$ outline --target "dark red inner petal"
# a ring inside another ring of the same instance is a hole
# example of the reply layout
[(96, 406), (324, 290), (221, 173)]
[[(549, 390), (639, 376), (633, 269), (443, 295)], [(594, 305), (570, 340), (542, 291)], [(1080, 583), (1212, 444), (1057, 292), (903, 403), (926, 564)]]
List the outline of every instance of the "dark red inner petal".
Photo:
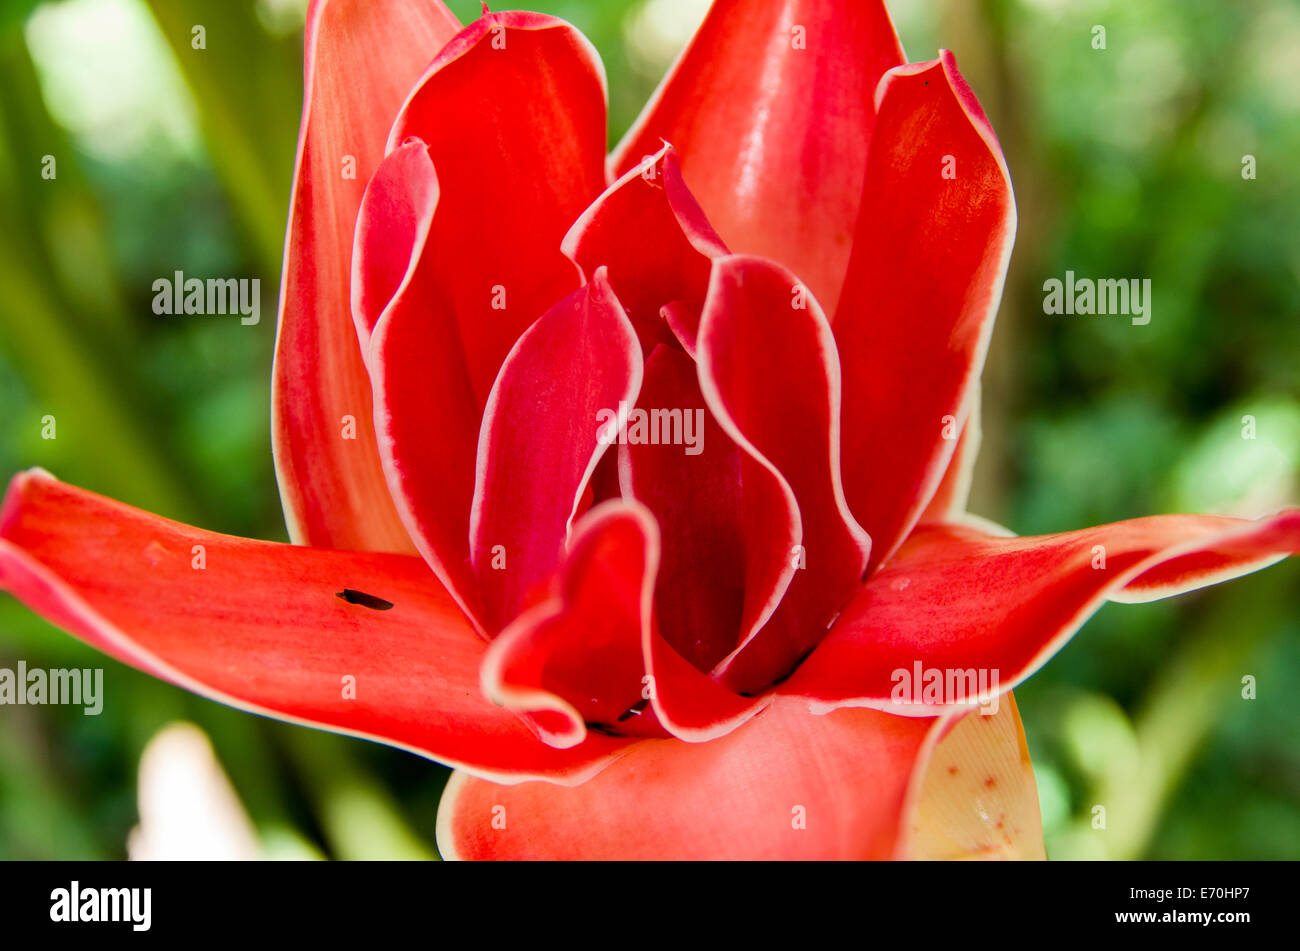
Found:
[(688, 420), (695, 420), (697, 444), (625, 442), (618, 448), (626, 489), (655, 515), (663, 541), (663, 554), (655, 591), (659, 628), (667, 642), (698, 669), (708, 672), (737, 645), (745, 596), (745, 526), (743, 517), (740, 452), (706, 408), (697, 380), (694, 361), (681, 352), (661, 345), (649, 357), (637, 411), (681, 420), (683, 438)]

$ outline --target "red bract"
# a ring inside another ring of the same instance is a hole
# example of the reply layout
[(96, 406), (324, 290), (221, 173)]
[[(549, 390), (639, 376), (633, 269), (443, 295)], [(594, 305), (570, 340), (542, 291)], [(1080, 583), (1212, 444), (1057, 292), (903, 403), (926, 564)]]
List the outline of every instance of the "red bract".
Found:
[[(178, 525), (30, 472), (14, 479), (0, 519), (0, 584), (44, 616), (121, 660), (206, 696), (249, 710), (398, 745), (458, 767), (438, 816), (443, 853), (471, 857), (838, 857), (1042, 855), (1035, 791), (1011, 690), (1045, 661), (1103, 601), (1160, 598), (1249, 572), (1300, 549), (1300, 510), (1254, 521), (1185, 515), (1143, 519), (1053, 536), (1019, 539), (965, 514), (965, 486), (978, 441), (977, 384), (1016, 228), (1010, 176), (993, 131), (951, 56), (907, 66), (884, 7), (873, 0), (720, 0), (625, 142), (606, 160), (604, 76), (593, 49), (571, 25), (533, 13), (487, 14), (462, 31), (438, 0), (318, 0), (309, 11), (304, 114), (287, 246), (274, 387), (276, 461), (294, 546), (232, 538)], [(1003, 699), (988, 717), (950, 689), (899, 696), (899, 673), (979, 673), (979, 700)], [(667, 440), (635, 435), (640, 414), (676, 428)]]

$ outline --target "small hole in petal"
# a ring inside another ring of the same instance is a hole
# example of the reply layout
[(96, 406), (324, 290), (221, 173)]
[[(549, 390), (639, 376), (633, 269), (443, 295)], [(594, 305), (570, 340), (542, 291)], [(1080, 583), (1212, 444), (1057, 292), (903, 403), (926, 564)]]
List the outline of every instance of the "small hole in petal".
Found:
[(370, 594), (346, 587), (344, 590), (336, 593), (336, 597), (340, 598), (348, 603), (379, 611), (386, 611), (395, 607), (394, 603)]

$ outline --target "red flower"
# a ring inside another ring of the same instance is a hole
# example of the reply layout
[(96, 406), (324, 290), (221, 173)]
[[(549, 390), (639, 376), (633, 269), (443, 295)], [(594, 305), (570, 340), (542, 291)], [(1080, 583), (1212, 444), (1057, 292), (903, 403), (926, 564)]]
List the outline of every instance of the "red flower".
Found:
[[(15, 478), (0, 516), (0, 583), (37, 612), (122, 661), (233, 706), (405, 747), (458, 767), (439, 813), (439, 845), (457, 856), (742, 857), (1041, 854), (1036, 797), (1010, 690), (1043, 663), (1105, 599), (1143, 602), (1255, 570), (1300, 549), (1300, 510), (1257, 521), (1189, 516), (1148, 518), (1053, 536), (1019, 539), (964, 514), (964, 488), (978, 440), (977, 384), (1016, 227), (1010, 179), (993, 131), (951, 56), (907, 66), (883, 5), (873, 0), (720, 0), (630, 135), (606, 161), (604, 75), (591, 45), (567, 23), (532, 13), (488, 14), (462, 30), (439, 1), (317, 0), (308, 16), (305, 106), (286, 254), (274, 389), (274, 441), (293, 546), (233, 538), (178, 525), (31, 472)], [(962, 695), (897, 688), (935, 671), (995, 675)], [(634, 433), (637, 410), (674, 429), (667, 439)], [(1005, 697), (996, 716), (973, 714), (971, 692)]]

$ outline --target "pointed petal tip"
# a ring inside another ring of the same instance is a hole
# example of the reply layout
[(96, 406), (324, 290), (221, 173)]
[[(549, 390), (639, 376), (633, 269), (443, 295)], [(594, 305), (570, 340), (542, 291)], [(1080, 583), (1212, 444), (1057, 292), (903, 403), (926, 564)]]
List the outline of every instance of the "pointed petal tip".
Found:
[[(952, 459), (955, 443), (940, 436), (939, 422), (954, 416), (959, 427), (966, 425), (1001, 301), (1017, 225), (1015, 199), (1005, 157), (983, 111), (946, 49), (936, 59), (894, 68), (885, 74), (875, 92), (880, 114), (872, 140), (866, 192), (843, 296), (834, 322), (845, 372), (845, 485), (851, 506), (876, 541), (872, 568), (892, 555), (924, 512)], [(876, 466), (876, 446), (892, 446), (891, 466)], [(906, 389), (920, 395), (904, 403), (892, 395)], [(937, 247), (945, 266), (932, 266)]]
[(43, 467), (33, 466), (15, 473), (11, 478), (0, 501), (0, 536), (4, 536), (17, 517), (24, 496), (32, 484), (41, 482), (58, 483), (60, 480)]
[(1300, 510), (1292, 509), (1255, 521), (1209, 516), (1154, 516), (1048, 536), (1002, 537), (990, 533), (969, 516), (955, 523), (923, 525), (887, 564), (871, 578), (838, 618), (833, 631), (778, 690), (811, 699), (819, 713), (839, 705), (862, 706), (908, 716), (934, 715), (970, 701), (965, 692), (933, 702), (917, 696), (895, 700), (899, 670), (976, 670), (995, 678), (991, 694), (1004, 694), (1037, 672), (1107, 600), (1133, 604), (1181, 594), (1257, 571), (1300, 551)]
[(893, 87), (897, 84), (909, 81), (919, 81), (926, 86), (941, 74), (948, 88), (970, 121), (988, 145), (993, 154), (1006, 171), (1005, 159), (998, 138), (984, 109), (969, 83), (959, 69), (955, 55), (951, 50), (941, 48), (936, 59), (906, 64), (892, 68), (883, 74), (875, 90), (874, 98), (877, 112)]

